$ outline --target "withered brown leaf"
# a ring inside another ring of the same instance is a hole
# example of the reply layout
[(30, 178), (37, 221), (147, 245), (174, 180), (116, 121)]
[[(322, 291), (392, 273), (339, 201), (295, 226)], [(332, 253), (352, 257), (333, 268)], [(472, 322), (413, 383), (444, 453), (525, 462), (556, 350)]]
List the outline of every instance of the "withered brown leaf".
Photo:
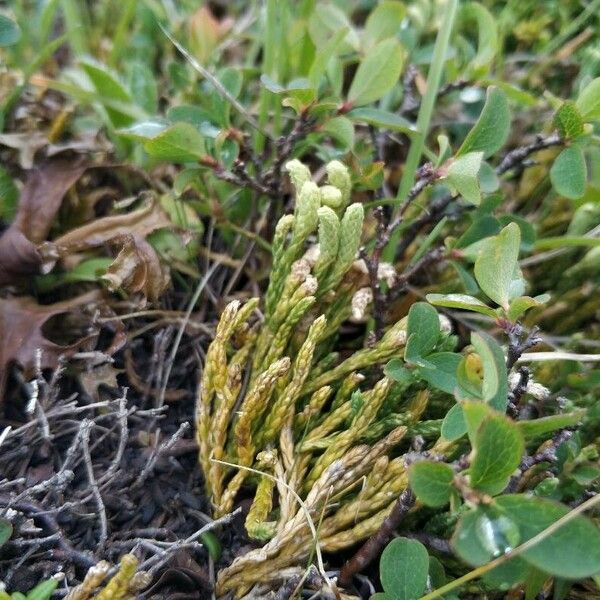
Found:
[(131, 234), (141, 237), (145, 237), (157, 229), (174, 226), (171, 221), (156, 199), (152, 198), (145, 203), (143, 207), (132, 212), (100, 218), (70, 231), (55, 239), (54, 242), (60, 254), (64, 255), (100, 246), (118, 237)]
[(45, 264), (52, 261), (54, 253), (52, 245), (44, 244), (55, 216), (67, 191), (81, 176), (87, 167), (81, 159), (75, 160), (55, 159), (46, 162), (32, 170), (21, 193), (16, 216), (12, 224), (0, 237), (0, 286), (14, 283), (21, 277), (42, 272)]
[(32, 374), (36, 366), (36, 352), (40, 352), (40, 369), (57, 368), (60, 356), (70, 356), (77, 352), (83, 345), (96, 337), (99, 332), (95, 331), (68, 345), (62, 345), (51, 341), (45, 337), (42, 328), (49, 319), (55, 316), (73, 312), (85, 306), (96, 304), (101, 298), (100, 291), (93, 291), (77, 297), (50, 305), (40, 305), (31, 297), (19, 297), (0, 299), (0, 363), (0, 404), (2, 400), (10, 364), (15, 363), (22, 367), (27, 377)]
[(121, 250), (102, 278), (108, 282), (108, 286), (111, 291), (122, 289), (131, 294), (140, 294), (143, 299), (148, 299), (154, 303), (166, 289), (170, 282), (169, 270), (163, 266), (154, 248), (142, 236), (129, 234), (115, 239), (115, 243), (121, 245)]

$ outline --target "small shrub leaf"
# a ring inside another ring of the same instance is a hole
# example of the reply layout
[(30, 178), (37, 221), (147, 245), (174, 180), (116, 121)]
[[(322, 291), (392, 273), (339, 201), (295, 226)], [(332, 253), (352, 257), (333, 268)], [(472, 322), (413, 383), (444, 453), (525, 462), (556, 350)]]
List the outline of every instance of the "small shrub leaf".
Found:
[(436, 306), (451, 308), (457, 308), (472, 311), (493, 317), (497, 317), (495, 310), (491, 308), (476, 298), (466, 294), (428, 294), (426, 297), (427, 301)]
[(573, 139), (584, 133), (584, 122), (580, 112), (574, 102), (570, 101), (564, 101), (555, 114), (553, 120), (553, 124), (558, 130), (563, 139)]
[[(586, 517), (578, 516), (566, 523), (556, 531), (523, 553), (522, 557), (530, 564), (552, 575), (572, 579), (584, 578), (600, 572), (600, 529)], [(511, 494), (498, 497), (494, 502), (507, 513), (520, 529), (521, 543), (533, 537), (569, 513), (570, 508), (546, 499), (518, 494)]]
[(405, 360), (411, 362), (417, 362), (418, 359), (426, 357), (434, 348), (438, 340), (440, 331), (439, 317), (436, 310), (429, 304), (425, 302), (417, 302), (411, 306), (408, 315), (407, 336), (407, 342), (405, 352)]
[(406, 9), (403, 3), (397, 0), (383, 0), (371, 11), (366, 21), (365, 26), (364, 35), (366, 42), (371, 45), (390, 37), (395, 36), (400, 29), (403, 20), (406, 14)]
[(442, 423), (441, 433), (444, 438), (449, 441), (453, 441), (462, 437), (467, 431), (467, 427), (462, 406), (459, 404), (455, 404), (448, 412), (445, 416)]
[(557, 193), (567, 198), (575, 200), (580, 198), (584, 195), (585, 191), (587, 175), (587, 169), (583, 152), (579, 146), (573, 145), (565, 149), (558, 155), (553, 164), (550, 171), (550, 178), (553, 186)]
[(520, 463), (524, 449), (524, 442), (523, 437), (518, 428), (507, 418), (502, 415), (494, 415), (485, 419), (476, 433), (474, 443), (474, 453), (469, 471), (471, 484), (474, 488), (492, 495), (499, 493), (505, 488), (510, 477)]
[(600, 76), (590, 82), (581, 92), (576, 102), (576, 106), (585, 120), (592, 120), (600, 118)]
[(476, 280), (485, 294), (504, 309), (508, 311), (510, 298), (513, 293), (515, 274), (518, 270), (518, 258), (520, 246), (520, 227), (515, 223), (510, 223), (500, 231), (498, 235), (491, 238), (484, 244), (475, 262), (474, 272)]
[(16, 44), (19, 40), (21, 36), (21, 30), (16, 22), (4, 15), (0, 14), (0, 47), (7, 47)]
[(452, 484), (454, 476), (454, 472), (450, 466), (444, 463), (429, 461), (420, 461), (415, 463), (410, 467), (409, 474), (409, 480), (411, 488), (417, 497), (423, 504), (433, 507), (441, 507), (448, 503), (453, 488)]
[(359, 106), (371, 103), (380, 98), (396, 84), (400, 76), (404, 62), (404, 52), (399, 42), (394, 37), (382, 41), (372, 48), (360, 64), (353, 79), (348, 95), (349, 102), (354, 106)]
[(176, 162), (191, 162), (196, 160), (205, 155), (204, 139), (195, 127), (187, 123), (179, 122), (161, 132), (144, 143), (144, 148), (149, 155), (160, 160), (166, 160)]
[(426, 587), (429, 567), (429, 557), (426, 549), (420, 542), (406, 538), (397, 538), (388, 545), (382, 554), (380, 562), (380, 573), (382, 585), (386, 593), (396, 600), (413, 600), (421, 596)]
[(427, 365), (418, 367), (416, 370), (420, 378), (424, 380), (434, 387), (449, 394), (453, 394), (457, 385), (457, 369), (461, 359), (461, 355), (456, 353), (448, 352), (440, 352), (427, 355)]
[(465, 139), (457, 154), (459, 157), (471, 152), (483, 151), (485, 159), (498, 151), (504, 144), (508, 136), (510, 128), (510, 111), (506, 94), (496, 86), (490, 86), (487, 92), (486, 101), (478, 120)]
[(503, 413), (506, 410), (508, 395), (507, 370), (503, 351), (497, 342), (487, 333), (481, 332), (472, 334), (471, 341), (481, 359), (483, 370), (482, 398), (498, 411)]
[(448, 181), (456, 190), (461, 195), (469, 202), (478, 206), (481, 201), (481, 191), (478, 177), (482, 162), (483, 156), (483, 152), (471, 152), (458, 158), (451, 163), (447, 170), (447, 177)]

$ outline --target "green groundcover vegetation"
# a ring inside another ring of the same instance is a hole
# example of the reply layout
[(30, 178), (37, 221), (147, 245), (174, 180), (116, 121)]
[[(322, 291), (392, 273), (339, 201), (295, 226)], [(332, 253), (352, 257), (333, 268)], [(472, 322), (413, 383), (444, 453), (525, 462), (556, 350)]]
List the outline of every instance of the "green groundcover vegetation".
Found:
[(387, 600), (600, 598), (600, 1), (332, 0), (13, 0), (0, 6), (0, 600), (179, 598), (375, 598)]

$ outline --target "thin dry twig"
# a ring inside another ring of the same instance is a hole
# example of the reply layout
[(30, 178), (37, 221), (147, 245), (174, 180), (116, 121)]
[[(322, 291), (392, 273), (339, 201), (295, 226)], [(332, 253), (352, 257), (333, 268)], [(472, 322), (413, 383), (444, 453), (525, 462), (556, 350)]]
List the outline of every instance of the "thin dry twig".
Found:
[(105, 506), (97, 483), (94, 475), (92, 461), (89, 444), (90, 433), (93, 426), (93, 420), (85, 419), (82, 424), (82, 448), (85, 465), (89, 483), (92, 489), (93, 495), (95, 499), (97, 508), (100, 527), (100, 531), (97, 549), (102, 550), (106, 543), (108, 536), (108, 525)]

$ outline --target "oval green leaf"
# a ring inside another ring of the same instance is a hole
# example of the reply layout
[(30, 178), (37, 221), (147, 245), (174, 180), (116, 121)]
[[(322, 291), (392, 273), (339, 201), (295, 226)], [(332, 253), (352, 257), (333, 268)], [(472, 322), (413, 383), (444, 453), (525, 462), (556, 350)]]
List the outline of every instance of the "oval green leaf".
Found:
[(189, 162), (197, 160), (205, 155), (204, 139), (195, 127), (187, 123), (179, 122), (161, 132), (144, 143), (144, 148), (149, 155), (157, 159), (175, 162)]
[(600, 118), (600, 76), (590, 82), (581, 92), (576, 102), (576, 106), (579, 110), (583, 118), (587, 120), (592, 120)]
[(510, 111), (506, 94), (496, 86), (490, 86), (487, 91), (486, 101), (478, 120), (465, 139), (456, 156), (461, 156), (470, 152), (483, 151), (485, 159), (498, 151), (505, 144), (510, 128)]
[(386, 547), (382, 555), (380, 563), (380, 573), (382, 585), (386, 593), (396, 600), (414, 600), (421, 596), (426, 587), (429, 567), (429, 557), (426, 549), (420, 542), (406, 538), (397, 538)]
[(16, 22), (4, 15), (0, 14), (0, 47), (7, 47), (16, 44), (21, 37), (21, 30)]
[(426, 298), (428, 302), (434, 305), (449, 308), (455, 308), (468, 310), (486, 315), (492, 317), (497, 317), (495, 310), (489, 307), (475, 297), (465, 294), (427, 294)]
[(483, 156), (483, 152), (470, 152), (452, 161), (447, 170), (447, 177), (448, 181), (464, 199), (473, 204), (479, 205), (481, 201), (481, 191), (478, 177), (482, 162)]
[[(582, 516), (576, 516), (547, 537), (523, 553), (522, 557), (532, 565), (552, 575), (569, 579), (578, 579), (587, 577), (600, 572), (600, 528), (587, 518)], [(548, 500), (521, 494), (499, 496), (496, 500), (496, 504), (505, 511), (518, 526), (521, 534), (521, 543), (532, 538), (555, 523), (571, 511), (568, 507)]]
[(358, 106), (368, 104), (377, 100), (393, 88), (398, 81), (404, 64), (404, 52), (399, 42), (394, 37), (382, 41), (371, 49), (359, 66), (354, 77), (348, 93), (348, 101), (354, 106)]
[(410, 486), (417, 497), (423, 504), (433, 507), (439, 507), (443, 506), (449, 502), (453, 486), (454, 472), (450, 466), (444, 463), (429, 461), (420, 461), (413, 464), (409, 470), (409, 480)]
[(582, 149), (578, 146), (573, 145), (565, 149), (558, 155), (553, 164), (550, 171), (550, 178), (553, 186), (557, 193), (567, 198), (575, 200), (580, 198), (584, 195), (586, 186), (587, 172), (584, 155)]
[(431, 305), (424, 302), (417, 302), (411, 306), (408, 314), (407, 335), (407, 341), (404, 358), (407, 362), (418, 362), (419, 359), (427, 356), (434, 348), (438, 340), (440, 332), (440, 327), (439, 318), (437, 312)]
[(497, 235), (487, 240), (475, 262), (474, 272), (476, 280), (485, 294), (504, 309), (508, 310), (516, 273), (518, 269), (518, 258), (520, 247), (520, 227), (515, 223), (510, 223)]
[(510, 477), (518, 467), (524, 451), (524, 439), (517, 426), (507, 418), (501, 415), (493, 415), (483, 420), (475, 435), (473, 453), (469, 474), (472, 487), (488, 494), (495, 495), (502, 491), (506, 486)]
[(499, 344), (487, 333), (481, 332), (471, 334), (471, 341), (482, 361), (483, 371), (482, 398), (492, 407), (502, 413), (505, 412), (508, 400), (508, 384), (506, 364), (503, 351)]

